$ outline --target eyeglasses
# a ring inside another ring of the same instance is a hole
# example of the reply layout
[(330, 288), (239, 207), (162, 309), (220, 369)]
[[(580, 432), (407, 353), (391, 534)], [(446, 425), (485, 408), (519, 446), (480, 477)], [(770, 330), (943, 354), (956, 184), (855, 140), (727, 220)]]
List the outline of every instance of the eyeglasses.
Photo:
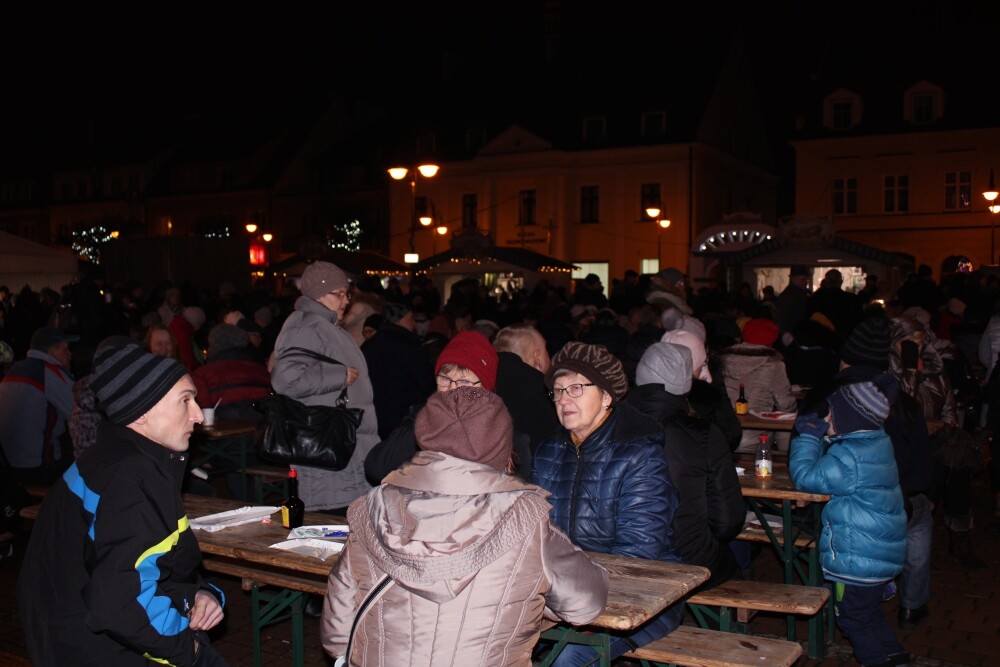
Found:
[(329, 293), (343, 300), (350, 301), (351, 299), (351, 293), (345, 290), (336, 291)]
[(480, 380), (473, 381), (466, 379), (453, 379), (439, 373), (436, 377), (436, 382), (438, 387), (444, 389), (451, 388), (452, 385), (459, 387), (469, 387), (481, 384)]
[(594, 383), (587, 383), (585, 384), (579, 383), (566, 386), (565, 388), (555, 387), (548, 394), (551, 400), (558, 401), (564, 394), (569, 396), (571, 398), (578, 398), (582, 396), (584, 388), (587, 387), (595, 386)]

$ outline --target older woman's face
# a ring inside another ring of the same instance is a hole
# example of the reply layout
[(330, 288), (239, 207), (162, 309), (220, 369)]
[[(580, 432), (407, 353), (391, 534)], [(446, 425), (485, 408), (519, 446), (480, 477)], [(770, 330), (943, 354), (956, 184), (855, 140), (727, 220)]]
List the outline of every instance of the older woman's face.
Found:
[[(583, 439), (593, 431), (603, 418), (611, 401), (611, 396), (595, 385), (591, 386), (591, 380), (580, 373), (568, 373), (556, 377), (553, 383), (557, 416), (562, 425), (579, 439)], [(559, 391), (577, 384), (583, 385), (582, 394), (576, 398), (571, 397), (568, 391)]]
[(171, 336), (168, 331), (158, 329), (151, 332), (149, 344), (150, 352), (156, 355), (172, 357), (174, 351)]

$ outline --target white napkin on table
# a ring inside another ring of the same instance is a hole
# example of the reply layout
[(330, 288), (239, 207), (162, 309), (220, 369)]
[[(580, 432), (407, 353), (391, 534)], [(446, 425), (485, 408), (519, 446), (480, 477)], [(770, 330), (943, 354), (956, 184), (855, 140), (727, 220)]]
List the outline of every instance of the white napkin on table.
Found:
[(274, 506), (247, 506), (233, 510), (213, 514), (190, 520), (190, 527), (208, 532), (215, 532), (226, 528), (259, 521), (278, 511), (280, 507)]

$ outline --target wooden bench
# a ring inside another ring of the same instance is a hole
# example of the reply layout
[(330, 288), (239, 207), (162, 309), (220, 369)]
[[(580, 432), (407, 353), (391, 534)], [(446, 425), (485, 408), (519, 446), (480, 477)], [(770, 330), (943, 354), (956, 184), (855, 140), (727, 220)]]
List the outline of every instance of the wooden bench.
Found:
[[(304, 665), (305, 646), (303, 611), (308, 594), (325, 595), (327, 581), (296, 576), (257, 568), (250, 568), (235, 562), (206, 558), (202, 566), (207, 570), (240, 578), (242, 589), (251, 593), (252, 646), (255, 666), (262, 666), (262, 631), (265, 626), (291, 619), (292, 665)], [(265, 586), (273, 586), (279, 589), (275, 592), (265, 592), (260, 589)]]
[[(748, 623), (756, 611), (761, 611), (808, 616), (814, 615), (823, 609), (829, 598), (829, 590), (823, 587), (755, 581), (730, 580), (714, 588), (694, 593), (688, 600), (688, 604), (706, 607), (719, 608), (719, 616), (728, 616), (728, 610), (735, 610), (737, 623)], [(718, 619), (723, 630), (728, 629), (722, 619)]]
[(288, 495), (287, 481), (288, 477), (288, 467), (273, 466), (262, 464), (246, 467), (246, 478), (253, 478), (253, 502), (264, 503), (267, 499), (284, 500)]
[[(763, 528), (747, 527), (737, 535), (734, 539), (768, 544), (772, 544), (771, 538)], [(795, 538), (794, 544), (798, 548), (807, 548), (815, 546), (815, 538), (807, 534), (801, 534)], [(784, 544), (784, 537), (782, 531), (776, 528), (774, 531), (775, 538), (779, 544)]]
[(24, 488), (29, 497), (41, 500), (45, 497), (50, 489), (50, 487), (45, 485), (25, 485)]
[(802, 655), (802, 648), (798, 643), (785, 640), (710, 630), (683, 625), (666, 636), (638, 649), (625, 653), (623, 657), (638, 660), (645, 667), (652, 665), (684, 665), (700, 667), (764, 666), (769, 667), (791, 667)]

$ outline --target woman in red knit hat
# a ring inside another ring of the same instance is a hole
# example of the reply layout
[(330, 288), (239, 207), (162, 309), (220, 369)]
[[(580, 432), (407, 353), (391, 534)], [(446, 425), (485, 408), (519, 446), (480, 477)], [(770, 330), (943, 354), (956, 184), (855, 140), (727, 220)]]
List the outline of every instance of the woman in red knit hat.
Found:
[[(478, 332), (466, 331), (459, 333), (444, 347), (435, 364), (435, 379), (438, 392), (446, 392), (458, 387), (479, 386), (491, 392), (495, 389), (499, 361), (497, 352), (487, 338)], [(371, 484), (379, 484), (386, 475), (411, 459), (419, 449), (414, 431), (415, 417), (425, 403), (419, 403), (411, 407), (410, 412), (395, 430), (371, 450), (365, 460), (365, 474)], [(526, 480), (530, 473), (530, 454), (529, 437), (517, 430), (514, 435), (515, 471)]]

